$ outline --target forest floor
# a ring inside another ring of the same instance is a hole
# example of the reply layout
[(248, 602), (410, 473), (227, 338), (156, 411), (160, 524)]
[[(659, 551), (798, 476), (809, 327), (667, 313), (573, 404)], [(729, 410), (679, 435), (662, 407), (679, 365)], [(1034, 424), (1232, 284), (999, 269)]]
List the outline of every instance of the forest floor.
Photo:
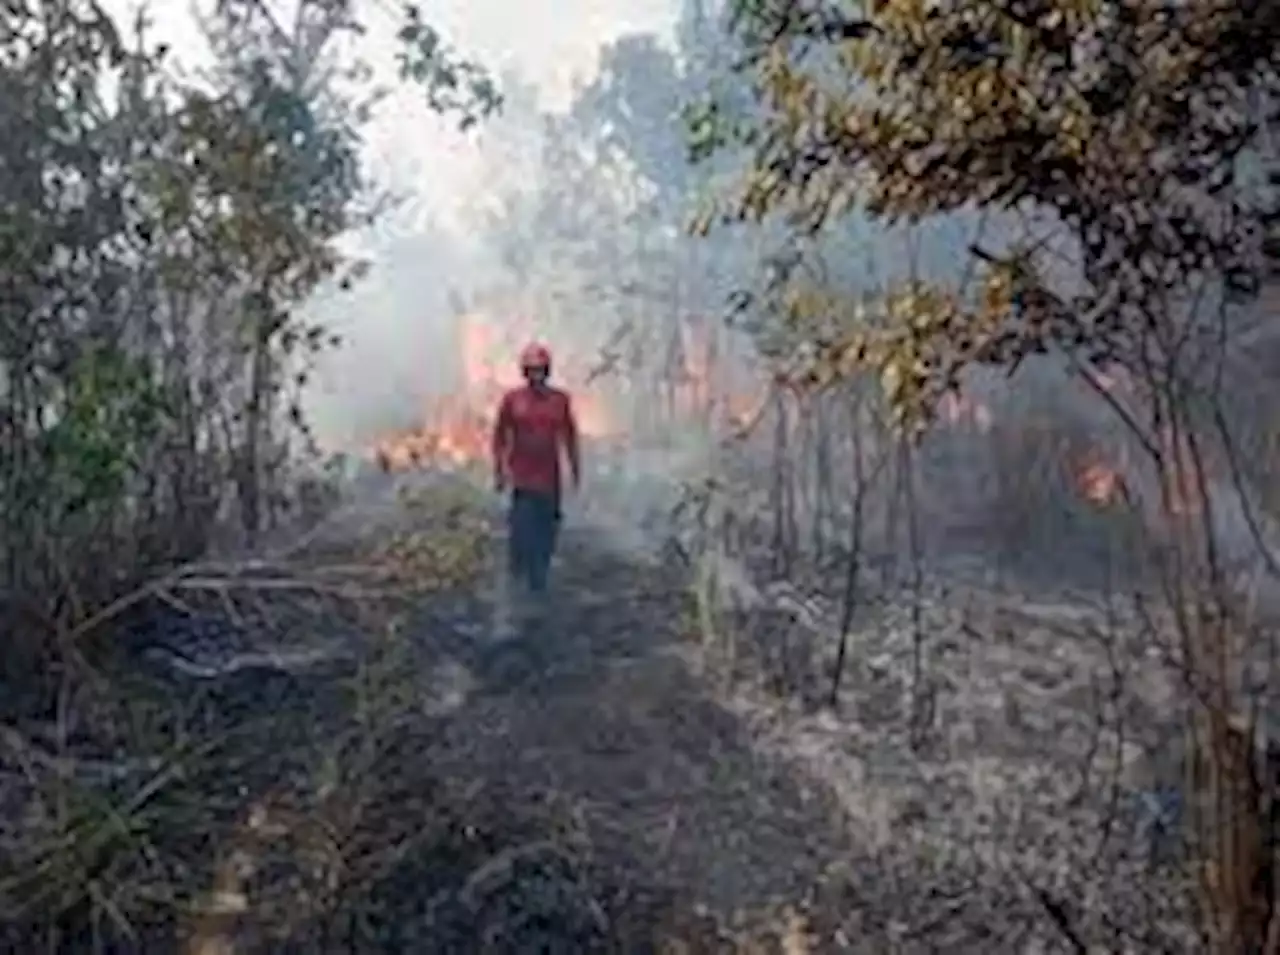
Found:
[[(689, 618), (685, 585), (672, 571), (613, 553), (588, 532), (565, 534), (552, 603), (542, 618), (501, 634), (493, 567), (498, 542), (494, 508), (464, 489), (418, 489), (416, 498), (384, 496), (332, 522), (328, 533), (275, 560), (178, 574), (130, 611), (112, 653), (87, 654), (86, 670), (55, 712), (11, 724), (0, 741), (0, 801), (4, 802), (0, 873), (5, 950), (84, 952), (836, 951), (861, 949), (840, 931), (852, 851), (831, 798), (782, 762), (767, 758), (685, 662)], [(361, 570), (390, 559), (399, 574), (376, 578)], [(383, 593), (391, 576), (415, 586)]]
[(1146, 768), (1173, 710), (1148, 638), (1123, 601), (1022, 580), (1000, 586), (954, 572), (911, 594), (887, 580), (864, 582), (835, 706), (829, 700), (843, 616), (833, 574), (753, 588), (748, 609), (721, 610), (712, 628), (691, 592), (689, 568), (647, 558), (589, 522), (565, 530), (550, 606), (513, 627), (498, 581), (502, 539), (498, 501), (465, 481), (421, 475), (364, 493), (291, 548), (254, 560), (186, 568), (150, 588), (97, 633), (84, 635), (57, 705), (0, 724), (0, 951), (145, 953), (484, 952), (808, 952), (1193, 951), (1187, 870), (1178, 859), (1177, 766)]

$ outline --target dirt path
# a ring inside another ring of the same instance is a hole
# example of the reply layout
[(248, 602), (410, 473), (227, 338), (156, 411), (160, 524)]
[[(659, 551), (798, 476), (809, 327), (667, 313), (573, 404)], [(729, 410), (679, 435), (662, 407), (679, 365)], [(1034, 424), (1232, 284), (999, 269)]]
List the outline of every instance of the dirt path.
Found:
[[(449, 717), (431, 753), (432, 764), (447, 778), (496, 784), (516, 805), (553, 792), (576, 807), (592, 856), (611, 886), (611, 917), (681, 921), (683, 912), (706, 910), (723, 922), (770, 917), (787, 904), (802, 905), (848, 855), (834, 829), (829, 802), (786, 771), (759, 759), (735, 718), (719, 707), (678, 658), (681, 618), (676, 583), (627, 559), (602, 553), (580, 534), (566, 539), (554, 599), (546, 616), (509, 641), (453, 640), (449, 650), (470, 674), (471, 692)], [(429, 644), (433, 625), (429, 617), (417, 624)]]

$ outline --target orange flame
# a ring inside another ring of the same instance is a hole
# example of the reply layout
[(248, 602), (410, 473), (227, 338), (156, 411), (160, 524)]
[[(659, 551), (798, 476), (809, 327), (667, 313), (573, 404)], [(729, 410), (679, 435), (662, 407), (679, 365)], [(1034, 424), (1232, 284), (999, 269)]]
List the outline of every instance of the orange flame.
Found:
[[(460, 318), (458, 351), (460, 386), (453, 392), (427, 400), (419, 426), (377, 440), (372, 448), (377, 462), (384, 471), (403, 470), (424, 465), (464, 466), (488, 459), (491, 430), (502, 393), (519, 384), (519, 374), (512, 358), (519, 346), (514, 335), (523, 329), (514, 325), (502, 328), (476, 314)], [(618, 433), (614, 418), (601, 397), (588, 391), (571, 388), (579, 430), (585, 437), (602, 438)], [(574, 354), (560, 356), (557, 362), (557, 375), (571, 382), (582, 363)]]
[[(526, 321), (497, 324), (475, 314), (458, 318), (458, 386), (450, 393), (427, 401), (419, 425), (384, 437), (373, 445), (373, 455), (384, 471), (402, 470), (427, 465), (465, 466), (486, 460), (494, 417), (503, 392), (521, 382), (513, 357), (523, 342), (532, 336)], [(758, 416), (762, 402), (756, 392), (737, 392), (723, 387), (716, 373), (718, 364), (712, 336), (701, 329), (689, 331), (683, 369), (674, 389), (674, 414), (696, 416), (711, 414), (719, 425), (741, 428)], [(589, 439), (617, 438), (626, 430), (606, 394), (576, 383), (592, 381), (590, 371), (597, 356), (554, 344), (557, 380), (568, 383), (580, 434)]]
[(1108, 507), (1120, 500), (1124, 489), (1123, 477), (1118, 470), (1098, 460), (1089, 460), (1081, 468), (1077, 476), (1079, 489), (1084, 498), (1094, 505), (1101, 507)]
[(717, 375), (717, 369), (724, 366), (717, 359), (716, 343), (708, 324), (694, 326), (688, 330), (684, 352), (684, 365), (682, 369), (682, 387), (677, 394), (677, 410), (685, 414), (697, 416), (710, 413), (717, 423), (736, 433), (744, 429), (759, 417), (767, 396), (762, 396), (757, 389), (739, 390), (725, 382), (726, 375)]
[[(1160, 436), (1159, 446), (1162, 456), (1159, 479), (1168, 516), (1174, 518), (1187, 518), (1199, 513), (1201, 489), (1199, 465), (1185, 436), (1181, 441), (1175, 441), (1171, 432), (1166, 429)], [(1129, 469), (1126, 456), (1122, 453), (1117, 464), (1113, 466), (1101, 460), (1096, 453), (1090, 452), (1076, 474), (1076, 481), (1082, 495), (1097, 506), (1107, 506), (1117, 501), (1127, 490), (1125, 474)]]

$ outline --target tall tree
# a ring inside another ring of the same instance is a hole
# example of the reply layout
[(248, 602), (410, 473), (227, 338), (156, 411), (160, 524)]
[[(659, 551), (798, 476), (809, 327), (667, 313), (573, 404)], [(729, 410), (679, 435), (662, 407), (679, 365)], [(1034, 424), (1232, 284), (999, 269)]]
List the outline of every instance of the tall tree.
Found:
[(1204, 478), (1205, 416), (1213, 382), (1222, 380), (1223, 341), (1252, 323), (1247, 309), (1235, 307), (1257, 292), (1269, 269), (1264, 238), (1273, 218), (1268, 197), (1240, 173), (1246, 158), (1267, 167), (1280, 56), (1280, 9), (1268, 3), (1043, 0), (1013, 5), (987, 0), (876, 0), (862, 4), (736, 0), (732, 30), (747, 52), (742, 67), (755, 87), (758, 109), (737, 129), (707, 127), (705, 144), (711, 151), (735, 143), (750, 156), (750, 173), (723, 210), (723, 221), (782, 221), (797, 235), (813, 235), (854, 210), (886, 223), (917, 223), (975, 206), (1001, 215), (1009, 226), (998, 243), (977, 243), (969, 252), (964, 285), (911, 281), (883, 291), (873, 308), (812, 286), (785, 297), (788, 319), (817, 345), (816, 381), (869, 371), (879, 376), (905, 425), (921, 427), (967, 368), (980, 364), (1009, 368), (1049, 351), (1098, 382), (1100, 372), (1122, 370), (1146, 387), (1128, 423), (1160, 472), (1163, 510), (1176, 523), (1189, 487), (1200, 502), (1194, 527), (1180, 522), (1180, 568), (1205, 570), (1187, 617), (1182, 590), (1174, 610), (1185, 638), (1185, 675), (1193, 691), (1202, 813), (1203, 889), (1214, 945), (1221, 952), (1260, 952), (1280, 930), (1271, 893), (1274, 863), (1259, 829), (1260, 772), (1231, 722), (1248, 708), (1239, 672), (1224, 662), (1247, 646), (1228, 618)]
[[(196, 554), (209, 543), (230, 484), (237, 486), (248, 530), (260, 526), (266, 455), (279, 445), (280, 421), (298, 413), (280, 400), (300, 357), (331, 342), (326, 329), (303, 321), (298, 306), (323, 282), (353, 278), (358, 270), (339, 250), (338, 237), (367, 219), (374, 191), (357, 159), (367, 101), (348, 81), (354, 64), (340, 56), (334, 39), (357, 28), (350, 5), (332, 0), (301, 0), (289, 29), (261, 2), (232, 0), (215, 5), (210, 21), (220, 68), (210, 83), (179, 80), (171, 67), (172, 54), (151, 43), (144, 17), (124, 30), (91, 0), (58, 0), (34, 8), (23, 3), (0, 13), (0, 97), (13, 128), (0, 150), (6, 172), (0, 248), (8, 265), (0, 303), (0, 540), (6, 569), (0, 599), (38, 606), (37, 618), (63, 622), (155, 562)], [(461, 60), (410, 10), (402, 66), (407, 78), (425, 84), (429, 108), (455, 111), (471, 122), (496, 109), (496, 91), (475, 67)], [(107, 553), (120, 579), (98, 573)]]
[(573, 104), (571, 115), (581, 135), (588, 137), (598, 149), (626, 158), (656, 190), (656, 199), (665, 209), (677, 208), (687, 199), (690, 182), (680, 121), (682, 108), (688, 96), (685, 80), (675, 55), (653, 35), (630, 35), (604, 46), (596, 79), (580, 91)]

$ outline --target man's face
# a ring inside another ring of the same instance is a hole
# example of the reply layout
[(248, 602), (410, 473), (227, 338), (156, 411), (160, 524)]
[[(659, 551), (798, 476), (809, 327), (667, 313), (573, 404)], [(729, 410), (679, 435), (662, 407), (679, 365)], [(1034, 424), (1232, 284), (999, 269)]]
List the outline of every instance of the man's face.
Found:
[(533, 387), (540, 388), (545, 386), (549, 377), (549, 368), (545, 366), (527, 366), (524, 370), (524, 374), (527, 382)]

